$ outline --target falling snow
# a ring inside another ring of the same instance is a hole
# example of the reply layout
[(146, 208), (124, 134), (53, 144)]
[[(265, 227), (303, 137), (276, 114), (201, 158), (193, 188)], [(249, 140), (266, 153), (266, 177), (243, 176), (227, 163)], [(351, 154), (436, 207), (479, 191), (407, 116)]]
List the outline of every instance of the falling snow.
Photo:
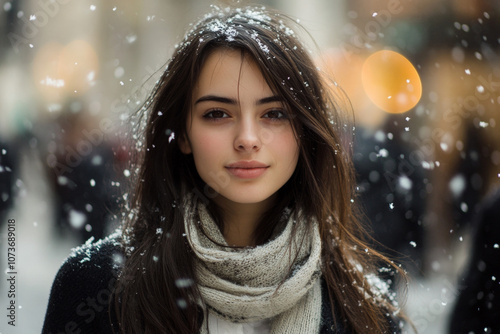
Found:
[(182, 299), (177, 299), (177, 304), (179, 308), (183, 309), (187, 308), (187, 304), (186, 300), (181, 298)]
[(71, 210), (69, 213), (69, 221), (71, 226), (75, 229), (79, 229), (83, 227), (87, 219), (87, 217), (85, 214), (75, 210)]
[(133, 34), (128, 35), (126, 37), (126, 41), (130, 44), (134, 43), (137, 39), (137, 35)]
[(460, 174), (453, 177), (449, 184), (449, 187), (452, 193), (456, 198), (460, 196), (463, 192), (464, 191), (466, 186), (466, 182), (465, 177), (461, 174)]
[(412, 187), (413, 183), (411, 179), (405, 175), (401, 176), (400, 176), (398, 180), (398, 184), (402, 189), (406, 190), (410, 190)]
[(379, 157), (384, 157), (384, 158), (389, 156), (389, 153), (387, 149), (383, 148), (381, 149), (380, 149), (377, 155)]
[(461, 210), (465, 213), (466, 212), (468, 211), (468, 205), (464, 202), (463, 201), (460, 205)]
[(195, 282), (191, 279), (187, 278), (183, 278), (181, 279), (177, 279), (175, 282), (176, 286), (179, 288), (186, 288), (192, 286), (194, 283)]

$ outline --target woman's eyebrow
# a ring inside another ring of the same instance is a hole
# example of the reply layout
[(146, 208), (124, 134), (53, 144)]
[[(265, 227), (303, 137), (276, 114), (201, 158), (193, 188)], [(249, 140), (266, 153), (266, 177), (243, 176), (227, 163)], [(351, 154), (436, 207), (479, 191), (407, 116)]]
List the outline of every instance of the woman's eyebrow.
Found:
[[(225, 97), (213, 95), (207, 95), (199, 98), (195, 101), (195, 105), (196, 104), (207, 101), (218, 102), (222, 103), (235, 105), (238, 104), (237, 100)], [(265, 104), (276, 102), (282, 102), (283, 100), (284, 99), (280, 97), (275, 95), (271, 96), (260, 99), (256, 102), (256, 105), (260, 105)]]
[(261, 100), (258, 100), (256, 104), (259, 105), (276, 102), (283, 102), (283, 98), (279, 96), (275, 95), (273, 96), (272, 96), (260, 99)]
[(195, 104), (199, 104), (198, 103), (207, 101), (218, 102), (227, 104), (231, 104), (236, 105), (237, 103), (238, 102), (234, 99), (213, 95), (208, 95), (198, 98), (195, 102)]

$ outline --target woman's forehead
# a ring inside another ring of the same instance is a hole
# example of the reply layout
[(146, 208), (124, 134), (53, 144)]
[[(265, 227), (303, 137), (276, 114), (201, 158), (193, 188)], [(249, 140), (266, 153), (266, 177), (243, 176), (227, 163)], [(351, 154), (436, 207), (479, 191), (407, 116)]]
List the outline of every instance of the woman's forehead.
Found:
[(261, 98), (263, 96), (269, 96), (274, 95), (271, 89), (264, 78), (258, 65), (251, 57), (240, 50), (222, 49), (213, 52), (208, 56), (203, 65), (193, 93), (194, 100), (205, 94), (235, 98), (242, 95)]

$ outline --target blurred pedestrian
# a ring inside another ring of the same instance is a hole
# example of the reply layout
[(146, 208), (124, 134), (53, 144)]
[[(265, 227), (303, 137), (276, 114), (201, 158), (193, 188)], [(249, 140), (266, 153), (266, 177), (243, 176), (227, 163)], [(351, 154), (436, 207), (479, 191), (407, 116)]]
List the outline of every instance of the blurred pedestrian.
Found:
[(449, 333), (457, 334), (464, 333), (500, 333), (500, 312), (500, 187), (496, 192), (485, 200), (475, 221), (471, 257), (462, 278), (458, 281), (459, 293), (449, 324)]
[(76, 236), (81, 244), (91, 237), (99, 240), (105, 236), (107, 224), (117, 207), (117, 198), (119, 191), (113, 186), (115, 179), (113, 150), (95, 120), (89, 113), (82, 109), (75, 111), (67, 110), (60, 115), (57, 120), (59, 134), (54, 141), (50, 144), (51, 148), (46, 158), (48, 166), (49, 179), (55, 194), (55, 212), (57, 227), (61, 234), (70, 233)]
[[(424, 237), (423, 218), (425, 211), (425, 200), (424, 173), (422, 168), (409, 163), (407, 159), (410, 154), (409, 150), (399, 137), (395, 129), (386, 132), (395, 134), (393, 140), (388, 140), (383, 127), (377, 131), (370, 131), (357, 126), (356, 140), (354, 148), (354, 162), (358, 178), (358, 184), (361, 204), (364, 210), (364, 220), (373, 232), (374, 246), (378, 250), (389, 254), (403, 263), (405, 268), (414, 276), (421, 276), (424, 245)], [(389, 118), (386, 124), (392, 123), (393, 119)]]

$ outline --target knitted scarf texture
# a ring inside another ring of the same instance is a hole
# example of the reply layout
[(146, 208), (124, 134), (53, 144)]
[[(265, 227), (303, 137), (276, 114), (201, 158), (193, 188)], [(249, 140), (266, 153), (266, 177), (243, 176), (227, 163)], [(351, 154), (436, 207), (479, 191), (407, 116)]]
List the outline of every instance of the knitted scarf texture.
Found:
[[(285, 333), (289, 334), (318, 333), (320, 328), (321, 306), (320, 267), (321, 241), (317, 223), (295, 220), (295, 215), (290, 215), (282, 232), (264, 245), (251, 248), (230, 248), (227, 244), (220, 230), (203, 204), (190, 199), (185, 204), (185, 227), (189, 243), (196, 256), (195, 270), (205, 312), (213, 312), (218, 316), (233, 322), (250, 322), (271, 319), (271, 334)], [(200, 333), (207, 333), (207, 313), (205, 319)]]

